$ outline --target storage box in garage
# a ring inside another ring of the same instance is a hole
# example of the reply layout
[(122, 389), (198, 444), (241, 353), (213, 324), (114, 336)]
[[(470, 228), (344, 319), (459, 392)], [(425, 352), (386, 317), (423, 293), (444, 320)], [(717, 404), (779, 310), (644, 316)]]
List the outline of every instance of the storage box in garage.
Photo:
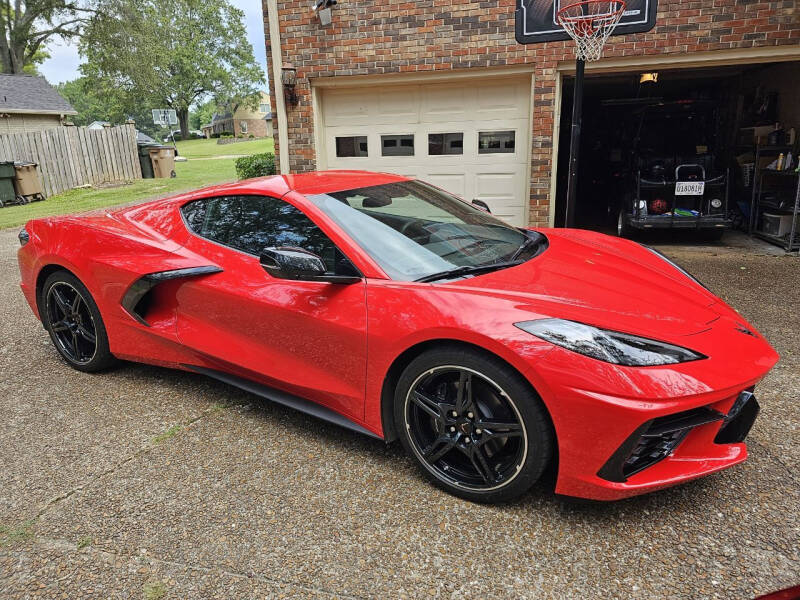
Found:
[[(763, 213), (762, 218), (762, 226), (761, 231), (767, 234), (782, 237), (787, 235), (791, 232), (792, 222), (792, 215), (781, 215), (769, 213)], [(800, 230), (800, 214), (797, 219), (798, 230)]]

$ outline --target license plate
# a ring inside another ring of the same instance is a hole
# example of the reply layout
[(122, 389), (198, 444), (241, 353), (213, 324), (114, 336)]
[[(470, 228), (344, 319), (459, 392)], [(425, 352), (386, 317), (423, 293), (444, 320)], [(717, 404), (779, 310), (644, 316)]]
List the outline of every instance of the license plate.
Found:
[(700, 196), (704, 194), (705, 182), (676, 182), (675, 195), (680, 196)]

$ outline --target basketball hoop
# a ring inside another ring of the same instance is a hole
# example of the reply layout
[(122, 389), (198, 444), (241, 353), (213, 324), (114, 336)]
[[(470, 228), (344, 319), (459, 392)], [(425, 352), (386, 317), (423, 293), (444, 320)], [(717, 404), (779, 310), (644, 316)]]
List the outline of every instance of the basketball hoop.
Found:
[(603, 49), (609, 37), (621, 19), (627, 4), (621, 0), (585, 0), (570, 4), (558, 10), (556, 20), (576, 43), (575, 55), (578, 60), (589, 61), (595, 61), (601, 58)]

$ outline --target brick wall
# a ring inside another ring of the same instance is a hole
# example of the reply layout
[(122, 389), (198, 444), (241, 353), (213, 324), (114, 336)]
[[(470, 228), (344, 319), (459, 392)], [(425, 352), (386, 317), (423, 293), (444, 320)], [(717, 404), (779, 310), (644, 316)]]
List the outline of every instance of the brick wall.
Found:
[[(288, 0), (277, 2), (283, 59), (297, 68), (298, 107), (287, 107), (291, 170), (297, 172), (316, 169), (310, 80), (320, 77), (433, 71), (526, 64), (534, 64), (535, 84), (532, 130), (531, 225), (548, 223), (556, 72), (557, 63), (572, 58), (572, 46), (565, 42), (521, 46), (514, 39), (515, 0), (456, 1), (452, 0), (342, 0), (333, 9), (333, 25), (323, 28), (305, 1)], [(684, 53), (800, 43), (800, 13), (797, 9), (798, 0), (761, 1), (755, 0), (659, 0), (658, 24), (651, 32), (610, 38), (604, 57)], [(266, 39), (272, 106), (276, 106), (274, 92), (282, 88), (273, 81), (266, 2), (264, 6)]]

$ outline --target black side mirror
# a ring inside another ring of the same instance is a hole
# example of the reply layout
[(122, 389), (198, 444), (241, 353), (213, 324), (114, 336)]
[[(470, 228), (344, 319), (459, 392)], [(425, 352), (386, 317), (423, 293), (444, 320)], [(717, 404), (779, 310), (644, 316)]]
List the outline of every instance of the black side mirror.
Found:
[(478, 199), (473, 199), (472, 201), (472, 205), (481, 210), (490, 214), (491, 214), (491, 211), (487, 203), (482, 200)]
[(383, 198), (365, 197), (362, 201), (363, 208), (380, 208), (388, 206), (392, 204), (391, 198)]
[(267, 272), (274, 277), (282, 279), (310, 281), (323, 281), (333, 283), (350, 284), (362, 281), (360, 277), (328, 274), (324, 262), (321, 257), (307, 250), (296, 247), (265, 248), (260, 258), (260, 263)]

